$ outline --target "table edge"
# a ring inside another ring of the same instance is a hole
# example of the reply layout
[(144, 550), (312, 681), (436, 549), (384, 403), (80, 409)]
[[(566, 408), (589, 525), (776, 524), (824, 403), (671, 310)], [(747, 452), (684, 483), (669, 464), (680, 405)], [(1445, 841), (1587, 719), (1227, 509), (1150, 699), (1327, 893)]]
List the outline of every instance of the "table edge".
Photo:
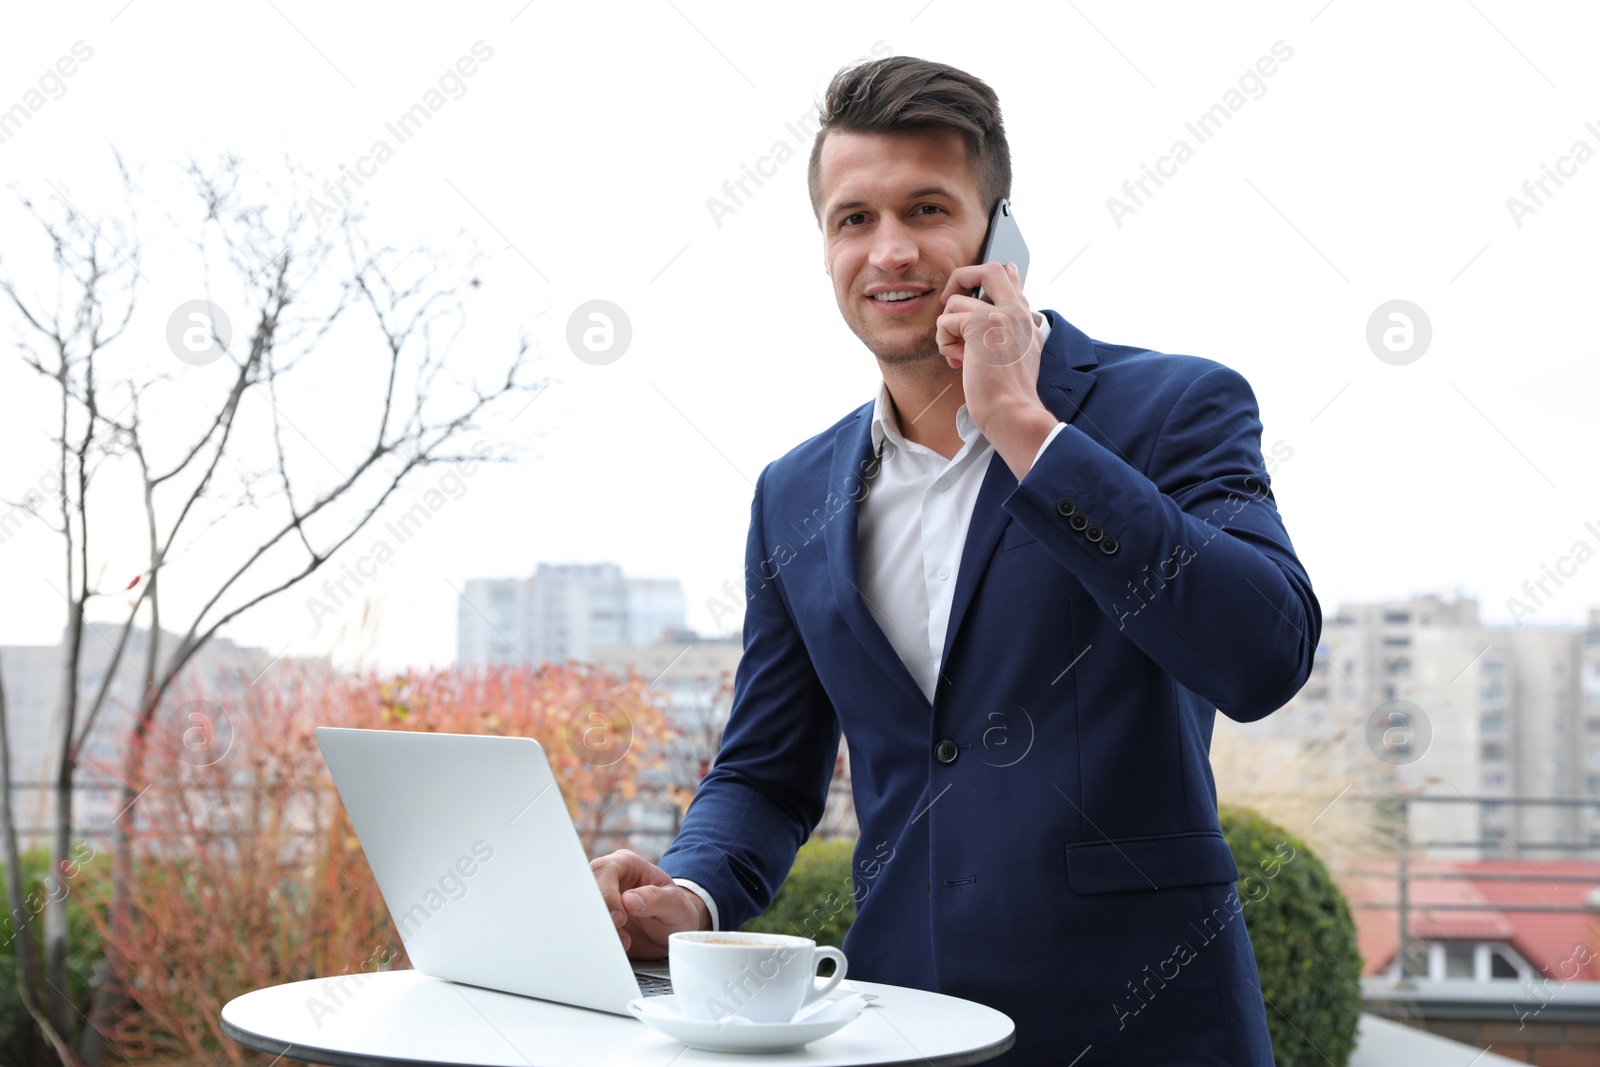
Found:
[[(266, 1054), (334, 1067), (392, 1067), (398, 1063), (410, 1067), (473, 1067), (463, 1060), (444, 1061), (365, 1055), (270, 1039), (235, 1025), (220, 1011), (219, 1020), (224, 1035), (247, 1048)], [(911, 1067), (916, 1064), (931, 1067), (968, 1067), (994, 1059), (1013, 1048), (1016, 1036), (1014, 1019), (1011, 1030), (1000, 1040), (978, 1048), (936, 1057), (918, 1055), (908, 1059), (869, 1064), (865, 1067)]]

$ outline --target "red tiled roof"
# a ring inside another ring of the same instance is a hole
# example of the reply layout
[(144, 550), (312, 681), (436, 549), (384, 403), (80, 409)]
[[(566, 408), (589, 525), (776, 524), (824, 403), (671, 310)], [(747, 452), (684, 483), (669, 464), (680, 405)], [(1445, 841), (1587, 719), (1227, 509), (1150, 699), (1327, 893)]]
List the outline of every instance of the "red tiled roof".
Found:
[[(1413, 939), (1507, 941), (1537, 969), (1563, 979), (1600, 980), (1600, 914), (1582, 911), (1589, 891), (1600, 888), (1600, 864), (1565, 860), (1496, 860), (1468, 861), (1413, 860), (1407, 894), (1413, 909), (1409, 932)], [(1364, 963), (1363, 975), (1381, 973), (1392, 964), (1397, 949), (1397, 910), (1354, 907), (1362, 903), (1394, 903), (1398, 900), (1395, 874), (1370, 867), (1339, 882), (1351, 904)], [(1570, 912), (1523, 912), (1499, 910), (1495, 905), (1556, 905), (1580, 909)], [(1430, 904), (1483, 904), (1481, 910), (1430, 910)], [(1484, 876), (1443, 881), (1418, 875), (1454, 873)], [(1503, 881), (1485, 876), (1516, 873), (1530, 880)], [(1557, 881), (1557, 876), (1583, 878), (1577, 882)]]

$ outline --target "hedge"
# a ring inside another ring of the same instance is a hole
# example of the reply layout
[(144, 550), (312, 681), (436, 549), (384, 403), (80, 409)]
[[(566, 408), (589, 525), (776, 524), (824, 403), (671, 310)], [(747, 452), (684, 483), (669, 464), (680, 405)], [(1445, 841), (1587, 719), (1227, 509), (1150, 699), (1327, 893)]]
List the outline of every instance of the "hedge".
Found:
[(1238, 890), (1256, 958), (1277, 1067), (1344, 1067), (1353, 1051), (1362, 1007), (1359, 978), (1362, 965), (1354, 924), (1345, 898), (1319, 859), (1297, 838), (1248, 808), (1224, 806), (1218, 811), (1222, 829), (1240, 872)]

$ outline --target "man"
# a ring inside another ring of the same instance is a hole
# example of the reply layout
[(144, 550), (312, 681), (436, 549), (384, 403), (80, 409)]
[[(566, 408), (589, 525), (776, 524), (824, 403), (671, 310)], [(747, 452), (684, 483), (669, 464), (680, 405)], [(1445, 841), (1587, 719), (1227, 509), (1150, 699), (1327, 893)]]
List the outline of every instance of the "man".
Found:
[(994, 93), (981, 81), (946, 65), (893, 56), (841, 71), (830, 86), (811, 159), (810, 192), (840, 313), (878, 360), (884, 383), (877, 398), (765, 468), (757, 484), (747, 547), (745, 645), (722, 749), (658, 868), (624, 850), (592, 864), (624, 945), (635, 958), (661, 957), (674, 929), (734, 929), (766, 908), (822, 810), (841, 731), (848, 740), (860, 837), (852, 881), (858, 916), (845, 944), (851, 977), (935, 990), (993, 1005), (1017, 1023), (1009, 1064), (1272, 1064), (1263, 1000), (1234, 882), (1239, 874), (1218, 828), (1208, 749), (1216, 709), (1241, 722), (1269, 715), (1304, 684), (1321, 629), (1320, 610), (1268, 490), (1255, 398), (1241, 375), (1211, 361), (1094, 342), (1054, 311), (1032, 312), (1012, 266), (977, 262), (994, 204), (1010, 192), (1010, 158)]

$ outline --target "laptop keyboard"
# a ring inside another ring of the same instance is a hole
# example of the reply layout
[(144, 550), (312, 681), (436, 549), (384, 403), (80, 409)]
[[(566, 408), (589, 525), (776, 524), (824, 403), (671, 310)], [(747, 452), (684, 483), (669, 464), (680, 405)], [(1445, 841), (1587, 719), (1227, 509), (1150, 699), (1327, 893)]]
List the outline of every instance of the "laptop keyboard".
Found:
[(639, 983), (642, 995), (646, 997), (669, 995), (673, 994), (673, 988), (670, 978), (647, 974), (635, 971), (635, 976)]

